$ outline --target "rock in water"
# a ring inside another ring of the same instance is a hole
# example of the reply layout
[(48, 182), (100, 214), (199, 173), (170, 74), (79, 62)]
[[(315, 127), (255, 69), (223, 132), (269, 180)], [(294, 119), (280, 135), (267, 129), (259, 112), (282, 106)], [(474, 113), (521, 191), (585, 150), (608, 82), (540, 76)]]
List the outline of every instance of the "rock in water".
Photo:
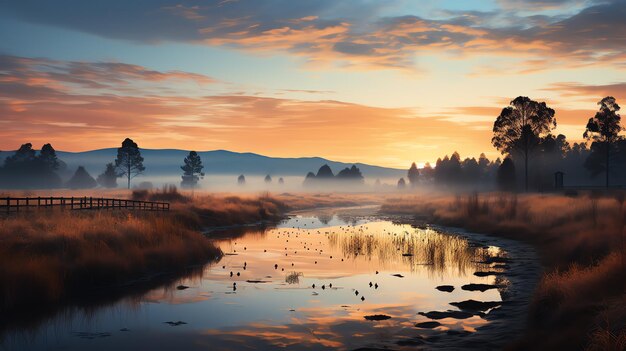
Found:
[(467, 284), (460, 287), (464, 290), (469, 291), (479, 291), (484, 292), (490, 289), (495, 289), (499, 287), (498, 285), (486, 284), (477, 284), (471, 283), (473, 284)]
[(370, 315), (364, 316), (365, 319), (369, 321), (378, 321), (391, 319), (391, 316), (381, 314), (377, 314), (375, 315)]
[(466, 319), (475, 315), (472, 313), (461, 311), (432, 311), (430, 312), (419, 312), (419, 314), (428, 318), (437, 320), (446, 318), (461, 319)]
[(435, 327), (441, 326), (441, 323), (440, 323), (436, 321), (426, 321), (428, 322), (423, 322), (415, 324), (415, 327), (419, 328), (428, 329), (437, 328)]
[(452, 305), (464, 311), (483, 312), (492, 308), (500, 306), (502, 302), (489, 301), (485, 302), (473, 300), (468, 300), (460, 302), (453, 302), (449, 304)]
[(437, 286), (436, 289), (440, 291), (447, 292), (451, 292), (455, 290), (454, 286), (450, 285), (440, 285), (442, 286)]

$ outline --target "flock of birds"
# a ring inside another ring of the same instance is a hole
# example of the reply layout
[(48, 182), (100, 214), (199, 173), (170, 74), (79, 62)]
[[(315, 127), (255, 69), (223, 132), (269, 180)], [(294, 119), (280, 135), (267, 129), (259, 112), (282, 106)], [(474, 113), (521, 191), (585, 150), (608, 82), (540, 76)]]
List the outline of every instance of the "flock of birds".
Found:
[[(299, 239), (301, 234), (304, 232), (309, 235), (312, 233), (327, 236), (331, 233), (327, 231), (313, 230), (292, 226), (291, 229), (280, 230), (275, 233), (277, 239), (283, 238), (287, 244), (291, 238), (294, 243), (294, 239)], [(366, 226), (360, 227), (348, 225), (346, 226), (339, 226), (338, 229), (345, 233), (350, 233), (360, 235), (369, 228)], [(312, 249), (320, 255), (324, 253), (324, 249), (314, 247), (314, 244), (299, 240), (303, 250), (310, 251)], [(332, 283), (317, 285), (314, 282), (310, 287), (315, 290), (319, 287), (323, 290), (334, 288)], [(358, 289), (353, 289), (355, 296), (360, 297), (360, 301), (365, 301), (365, 297)], [(241, 277), (241, 272), (229, 271), (230, 278)], [(369, 288), (378, 289), (379, 285), (378, 282), (369, 281)], [(233, 267), (241, 267), (244, 271), (249, 267), (245, 260), (243, 266), (233, 265)], [(285, 255), (288, 257), (291, 251), (289, 247), (284, 247)], [(234, 293), (237, 289), (237, 282), (232, 282), (232, 290)], [(255, 280), (253, 281), (249, 280), (246, 282), (259, 283), (264, 283), (267, 281)], [(279, 263), (273, 265), (274, 270), (279, 270)], [(301, 222), (302, 227), (307, 227), (307, 223)], [(237, 255), (236, 247), (231, 255)], [(323, 241), (319, 241), (315, 244), (323, 245)], [(292, 253), (297, 254), (299, 250), (295, 249)], [(285, 267), (281, 267), (281, 272), (285, 272)], [(341, 263), (345, 261), (345, 257), (340, 259)], [(263, 249), (264, 254), (268, 252), (268, 249)], [(333, 259), (333, 255), (328, 255), (329, 259)], [(314, 264), (318, 265), (318, 260), (314, 260)], [(243, 251), (249, 250), (245, 245)], [(314, 291), (313, 294), (318, 296), (318, 292)], [(226, 269), (226, 265), (222, 265), (222, 269)], [(291, 267), (296, 267), (292, 261)], [(375, 274), (378, 275), (379, 271), (375, 270)], [(361, 248), (357, 248), (357, 255)], [(296, 224), (300, 219), (295, 219)], [(315, 220), (310, 223), (315, 225)], [(237, 246), (236, 240), (233, 245)]]

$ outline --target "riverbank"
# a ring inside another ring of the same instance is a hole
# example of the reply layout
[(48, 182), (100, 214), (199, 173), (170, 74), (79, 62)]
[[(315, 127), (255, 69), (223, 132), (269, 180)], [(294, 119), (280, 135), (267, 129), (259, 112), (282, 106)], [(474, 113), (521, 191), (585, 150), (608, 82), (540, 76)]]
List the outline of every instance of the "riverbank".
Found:
[(168, 212), (86, 211), (34, 211), (0, 217), (0, 311), (1, 319), (8, 319), (27, 310), (65, 304), (95, 292), (99, 292), (167, 273), (184, 273), (194, 266), (219, 259), (223, 253), (200, 232), (203, 227), (249, 223), (261, 220), (279, 220), (286, 209), (283, 203), (269, 196), (244, 197), (203, 195), (191, 197), (179, 193), (173, 188), (149, 192), (126, 194), (130, 197), (172, 202), (172, 210)]
[(430, 223), (464, 228), (470, 231), (509, 238), (526, 242), (534, 246), (538, 252), (545, 272), (533, 296), (529, 309), (528, 327), (524, 336), (509, 347), (513, 350), (546, 350), (559, 349), (622, 350), (626, 342), (626, 271), (624, 261), (625, 250), (623, 232), (625, 209), (623, 196), (607, 197), (582, 196), (573, 198), (554, 195), (538, 195), (474, 194), (463, 196), (407, 196), (387, 199), (381, 210), (383, 213), (411, 215)]

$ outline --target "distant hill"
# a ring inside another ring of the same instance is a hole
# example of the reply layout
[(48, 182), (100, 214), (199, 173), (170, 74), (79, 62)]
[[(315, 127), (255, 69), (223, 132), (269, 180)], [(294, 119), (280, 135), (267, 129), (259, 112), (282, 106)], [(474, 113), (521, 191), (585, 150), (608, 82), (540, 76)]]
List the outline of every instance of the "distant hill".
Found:
[[(304, 177), (309, 171), (318, 169), (325, 164), (329, 165), (335, 173), (347, 167), (351, 167), (354, 164), (333, 161), (318, 157), (286, 158), (269, 157), (252, 153), (240, 153), (223, 150), (212, 151), (198, 152), (202, 159), (207, 175), (229, 175), (233, 174), (260, 175), (300, 176)], [(189, 151), (173, 149), (141, 149), (146, 169), (145, 173), (147, 178), (151, 176), (172, 176), (181, 174), (180, 167)], [(58, 157), (67, 164), (69, 170), (73, 171), (79, 166), (83, 166), (92, 175), (100, 174), (104, 170), (106, 163), (115, 161), (117, 148), (102, 149), (82, 152), (71, 152), (57, 151)], [(385, 178), (392, 177), (397, 178), (405, 175), (406, 170), (383, 167), (359, 163), (354, 163), (366, 178)], [(13, 154), (13, 151), (0, 152), (0, 162), (3, 162), (6, 157)]]

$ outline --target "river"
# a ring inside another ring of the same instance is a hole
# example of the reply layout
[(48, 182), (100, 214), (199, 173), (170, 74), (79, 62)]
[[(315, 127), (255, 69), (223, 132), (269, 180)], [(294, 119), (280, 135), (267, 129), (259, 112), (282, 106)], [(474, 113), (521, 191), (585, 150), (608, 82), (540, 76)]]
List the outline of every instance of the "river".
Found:
[(539, 265), (534, 251), (524, 244), (454, 229), (415, 224), (408, 218), (379, 216), (373, 207), (316, 210), (296, 213), (277, 224), (236, 228), (213, 228), (206, 233), (226, 253), (221, 260), (196, 269), (188, 275), (97, 307), (69, 309), (58, 313), (33, 327), (8, 333), (2, 339), (1, 350), (138, 350), (159, 349), (214, 350), (252, 349), (265, 350), (286, 348), (313, 350), (338, 349), (497, 349), (523, 331), (528, 299), (540, 273)]

